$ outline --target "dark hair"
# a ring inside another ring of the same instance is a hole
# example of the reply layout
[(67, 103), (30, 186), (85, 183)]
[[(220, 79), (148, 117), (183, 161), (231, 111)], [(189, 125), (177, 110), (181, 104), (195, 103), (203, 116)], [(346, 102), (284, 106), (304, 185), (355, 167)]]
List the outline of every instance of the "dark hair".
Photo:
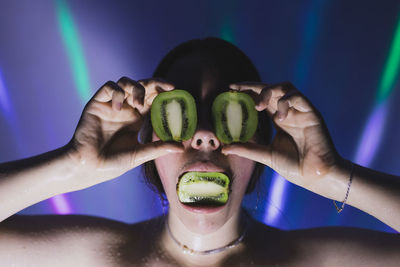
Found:
[[(162, 78), (166, 77), (170, 68), (177, 60), (190, 55), (199, 55), (210, 61), (213, 65), (217, 67), (221, 76), (229, 83), (233, 83), (247, 81), (260, 82), (261, 80), (257, 70), (249, 58), (240, 50), (235, 46), (228, 42), (218, 38), (212, 37), (204, 39), (196, 39), (185, 42), (172, 49), (161, 61), (154, 72), (153, 77)], [(144, 174), (146, 183), (164, 200), (164, 190), (158, 173), (156, 169), (154, 161), (149, 161), (144, 164)], [(259, 114), (259, 124), (256, 134), (256, 142), (262, 144), (267, 144), (270, 140), (272, 131), (270, 119), (264, 111)], [(152, 128), (149, 113), (144, 120), (144, 124), (141, 130), (140, 138), (144, 144), (152, 141)], [(253, 191), (264, 169), (264, 165), (257, 162), (254, 169), (249, 183), (246, 192), (247, 194)]]

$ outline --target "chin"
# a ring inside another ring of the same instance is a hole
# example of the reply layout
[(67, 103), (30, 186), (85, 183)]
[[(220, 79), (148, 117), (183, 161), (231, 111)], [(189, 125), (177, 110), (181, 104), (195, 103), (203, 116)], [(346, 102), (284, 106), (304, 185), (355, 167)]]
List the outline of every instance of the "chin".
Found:
[(191, 206), (180, 203), (176, 198), (174, 207), (170, 207), (170, 212), (173, 212), (178, 218), (185, 226), (188, 230), (195, 233), (204, 235), (212, 233), (216, 231), (225, 225), (232, 217), (237, 211), (239, 213), (240, 205), (234, 209), (234, 203), (231, 198), (225, 205), (215, 207), (205, 206), (197, 207), (199, 206)]

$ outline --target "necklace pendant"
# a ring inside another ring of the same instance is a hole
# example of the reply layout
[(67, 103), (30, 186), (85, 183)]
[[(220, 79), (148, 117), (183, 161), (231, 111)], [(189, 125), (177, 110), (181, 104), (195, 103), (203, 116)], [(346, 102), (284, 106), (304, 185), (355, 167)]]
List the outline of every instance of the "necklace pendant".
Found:
[(194, 255), (192, 254), (194, 254), (194, 250), (190, 248), (185, 245), (182, 246), (182, 247), (184, 254)]

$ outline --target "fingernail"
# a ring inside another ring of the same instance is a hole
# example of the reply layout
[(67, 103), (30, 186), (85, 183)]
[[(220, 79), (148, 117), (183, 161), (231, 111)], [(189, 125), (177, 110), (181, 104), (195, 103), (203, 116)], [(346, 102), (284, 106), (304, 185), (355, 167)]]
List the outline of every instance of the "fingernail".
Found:
[(229, 155), (229, 151), (223, 150), (220, 152), (225, 155)]
[(279, 121), (283, 121), (284, 119), (284, 114), (278, 111), (277, 113), (277, 117)]
[(141, 102), (139, 99), (134, 99), (133, 102), (133, 106), (140, 108), (144, 107), (143, 106), (142, 100)]

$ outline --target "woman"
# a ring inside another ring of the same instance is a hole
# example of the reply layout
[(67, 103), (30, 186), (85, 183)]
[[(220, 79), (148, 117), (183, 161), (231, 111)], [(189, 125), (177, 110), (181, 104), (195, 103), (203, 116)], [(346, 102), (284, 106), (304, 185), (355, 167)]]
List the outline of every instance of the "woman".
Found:
[[(335, 149), (320, 115), (310, 102), (289, 83), (270, 85), (262, 83), (252, 63), (241, 51), (227, 42), (214, 38), (195, 40), (179, 45), (162, 60), (151, 79), (136, 81), (123, 77), (116, 83), (111, 81), (102, 86), (86, 106), (72, 140), (64, 147), (33, 158), (1, 164), (0, 213), (3, 221), (0, 225), (0, 257), (5, 264), (48, 265), (65, 265), (80, 264), (86, 266), (125, 266), (130, 265), (171, 266), (302, 265), (310, 266), (365, 265), (396, 265), (399, 261), (400, 239), (398, 235), (351, 228), (330, 228), (284, 231), (263, 225), (249, 218), (240, 208), (244, 194), (254, 188), (264, 165), (271, 167), (291, 182), (318, 194), (343, 203), (337, 207), (339, 212), (345, 203), (371, 214), (395, 229), (400, 230), (400, 179), (396, 177), (376, 172), (353, 164), (340, 157)], [(105, 219), (82, 216), (55, 216), (9, 217), (25, 207), (58, 194), (82, 189), (115, 178), (144, 162), (148, 182), (169, 202), (168, 216), (130, 225)], [(239, 90), (253, 96), (260, 115), (258, 132), (247, 144), (223, 145), (213, 132), (211, 122), (211, 104), (217, 95), (226, 90)], [(151, 128), (148, 113), (156, 94), (177, 88), (186, 90), (194, 96), (198, 112), (198, 126), (192, 139), (178, 143), (161, 142)], [(229, 199), (224, 206), (188, 206), (180, 202), (175, 188), (181, 175), (189, 171), (206, 172), (223, 172), (228, 174), (231, 184)], [(278, 131), (269, 145), (271, 130), (269, 117)]]

